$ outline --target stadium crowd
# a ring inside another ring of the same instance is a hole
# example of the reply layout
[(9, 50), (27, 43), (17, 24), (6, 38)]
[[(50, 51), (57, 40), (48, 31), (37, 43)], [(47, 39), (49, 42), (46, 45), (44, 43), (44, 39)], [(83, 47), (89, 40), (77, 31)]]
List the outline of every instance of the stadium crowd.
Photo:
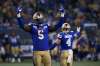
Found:
[[(17, 7), (22, 7), (24, 11), (23, 10), (23, 15), (26, 23), (30, 22), (32, 15), (35, 11), (36, 11), (37, 7), (41, 8), (42, 11), (43, 9), (46, 14), (46, 16), (45, 18), (51, 26), (54, 25), (55, 25), (59, 18), (59, 8), (64, 8), (65, 12), (65, 19), (71, 26), (72, 30), (74, 30), (75, 25), (80, 24), (81, 28), (82, 28), (81, 35), (78, 40), (77, 40), (73, 42), (77, 44), (77, 47), (74, 47), (74, 59), (79, 61), (82, 60), (86, 59), (91, 60), (96, 60), (100, 59), (99, 55), (100, 53), (100, 20), (100, 1), (98, 0), (1, 0), (0, 3), (0, 54), (3, 60), (4, 61), (9, 60), (10, 55), (12, 52), (10, 51), (10, 47), (11, 43), (9, 39), (11, 38), (9, 38), (13, 32), (17, 33), (17, 35), (20, 35), (21, 38), (20, 41), (18, 39), (18, 44), (31, 44), (31, 40), (30, 38), (31, 36), (26, 32), (20, 29), (17, 23), (16, 12)], [(56, 38), (55, 37), (56, 32), (52, 32), (51, 34), (50, 32), (50, 40), (53, 42), (52, 40)], [(19, 36), (16, 36), (17, 37), (19, 38)], [(3, 45), (4, 49), (2, 47)], [(2, 50), (4, 51), (1, 51)]]

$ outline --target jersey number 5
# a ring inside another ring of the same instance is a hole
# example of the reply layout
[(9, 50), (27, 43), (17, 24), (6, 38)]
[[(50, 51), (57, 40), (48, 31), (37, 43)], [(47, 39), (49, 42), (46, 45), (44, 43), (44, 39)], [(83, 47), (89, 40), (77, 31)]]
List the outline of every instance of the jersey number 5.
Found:
[(43, 38), (44, 40), (43, 30), (38, 30), (38, 38), (42, 40)]

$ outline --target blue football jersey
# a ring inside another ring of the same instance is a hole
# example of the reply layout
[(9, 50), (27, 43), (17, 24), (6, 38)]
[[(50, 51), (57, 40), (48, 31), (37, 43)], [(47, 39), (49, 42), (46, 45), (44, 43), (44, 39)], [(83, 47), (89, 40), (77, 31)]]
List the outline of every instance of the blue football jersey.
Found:
[(74, 38), (76, 35), (77, 34), (79, 34), (73, 31), (71, 31), (67, 33), (63, 32), (60, 32), (57, 37), (59, 37), (57, 38), (61, 40), (60, 47), (61, 45), (61, 50), (73, 49), (72, 48), (72, 46)]
[(32, 30), (31, 32), (33, 44), (34, 48), (32, 49), (36, 51), (37, 50), (49, 50), (48, 37), (48, 24), (44, 23), (45, 24), (32, 24), (30, 25)]
[(13, 36), (9, 36), (9, 41), (11, 45), (11, 46), (15, 47), (20, 45), (19, 39), (20, 41), (20, 36), (18, 35), (14, 36), (13, 38)]
[[(28, 25), (32, 28), (31, 29), (29, 32), (31, 33), (32, 37), (33, 46), (33, 50), (38, 51), (43, 50), (41, 51), (48, 50), (50, 49), (49, 44), (49, 38), (48, 40), (49, 36), (48, 38), (48, 33), (50, 30), (49, 26), (48, 26), (47, 22), (41, 24), (37, 24), (34, 22), (35, 23), (32, 22)], [(25, 25), (23, 17), (19, 17), (17, 18), (18, 20), (19, 28), (20, 26), (23, 30), (24, 28), (24, 23)], [(56, 24), (54, 29), (56, 30), (60, 28), (64, 22), (64, 19), (66, 18), (62, 17), (61, 18), (58, 23), (59, 24)], [(53, 31), (54, 31), (54, 30), (53, 29)]]

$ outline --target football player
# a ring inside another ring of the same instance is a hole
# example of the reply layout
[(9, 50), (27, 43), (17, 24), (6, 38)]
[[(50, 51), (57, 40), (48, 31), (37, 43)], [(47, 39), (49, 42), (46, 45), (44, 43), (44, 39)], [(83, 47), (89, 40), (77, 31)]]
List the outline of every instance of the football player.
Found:
[[(33, 56), (34, 64), (36, 66), (41, 66), (41, 64), (42, 62), (44, 66), (51, 66), (51, 57), (49, 51), (50, 48), (48, 42), (49, 44), (48, 37), (49, 39), (48, 35), (48, 32), (53, 30), (50, 29), (50, 27), (47, 23), (43, 21), (44, 17), (44, 14), (43, 13), (39, 11), (35, 13), (34, 12), (32, 19), (33, 17), (33, 22), (32, 22), (29, 24), (24, 24), (24, 22), (22, 18), (21, 13), (22, 9), (18, 8), (17, 16), (18, 20), (18, 23), (20, 27), (29, 32), (30, 32), (31, 36), (32, 34), (33, 48), (33, 54), (34, 58)], [(64, 15), (63, 13), (60, 21), (57, 25), (56, 24), (55, 31), (57, 28), (58, 30), (60, 26), (61, 28), (61, 26), (64, 22), (64, 17), (63, 19)]]
[(11, 45), (11, 48), (12, 58), (11, 62), (14, 63), (16, 60), (16, 58), (18, 62), (21, 62), (20, 55), (20, 37), (21, 36), (17, 35), (17, 33), (13, 31), (9, 37), (9, 41)]
[(72, 66), (73, 56), (73, 52), (72, 48), (73, 50), (72, 46), (74, 38), (74, 37), (79, 35), (80, 31), (80, 27), (77, 27), (77, 31), (75, 32), (70, 30), (71, 28), (71, 27), (68, 23), (64, 23), (62, 26), (62, 32), (61, 32), (57, 35), (57, 39), (56, 39), (55, 43), (51, 48), (52, 50), (55, 46), (59, 45), (61, 47), (60, 50), (61, 51), (60, 58), (60, 66)]

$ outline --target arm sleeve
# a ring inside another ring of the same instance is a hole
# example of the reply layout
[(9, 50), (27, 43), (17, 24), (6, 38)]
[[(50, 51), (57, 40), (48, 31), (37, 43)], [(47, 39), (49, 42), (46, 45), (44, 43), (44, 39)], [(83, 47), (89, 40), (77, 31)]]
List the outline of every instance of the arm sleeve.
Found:
[(55, 26), (51, 27), (49, 26), (50, 33), (51, 32), (56, 31), (57, 30), (61, 27), (64, 22), (65, 18), (63, 17), (61, 17), (59, 21)]
[(29, 25), (25, 25), (23, 17), (22, 18), (20, 14), (21, 13), (17, 14), (17, 18), (19, 27), (23, 29), (28, 32), (31, 32), (31, 26)]
[(78, 38), (80, 36), (80, 32), (75, 32), (74, 37)]
[(17, 17), (19, 27), (23, 29), (24, 29), (24, 19), (21, 17)]
[(58, 39), (61, 39), (62, 37), (61, 33), (60, 35), (59, 33), (57, 36)]
[(61, 17), (59, 21), (55, 26), (55, 30), (59, 29), (61, 27), (64, 22), (65, 18), (63, 17)]
[(54, 49), (57, 45), (55, 42), (54, 45), (53, 43), (50, 47), (50, 50)]
[[(58, 44), (56, 42), (50, 46), (50, 50), (54, 49), (57, 45), (58, 47)], [(62, 36), (63, 35), (59, 34), (57, 35), (57, 39), (60, 39), (61, 41)]]
[(77, 30), (74, 35), (75, 37), (79, 37), (80, 35), (80, 29), (82, 28), (78, 27), (77, 26)]

